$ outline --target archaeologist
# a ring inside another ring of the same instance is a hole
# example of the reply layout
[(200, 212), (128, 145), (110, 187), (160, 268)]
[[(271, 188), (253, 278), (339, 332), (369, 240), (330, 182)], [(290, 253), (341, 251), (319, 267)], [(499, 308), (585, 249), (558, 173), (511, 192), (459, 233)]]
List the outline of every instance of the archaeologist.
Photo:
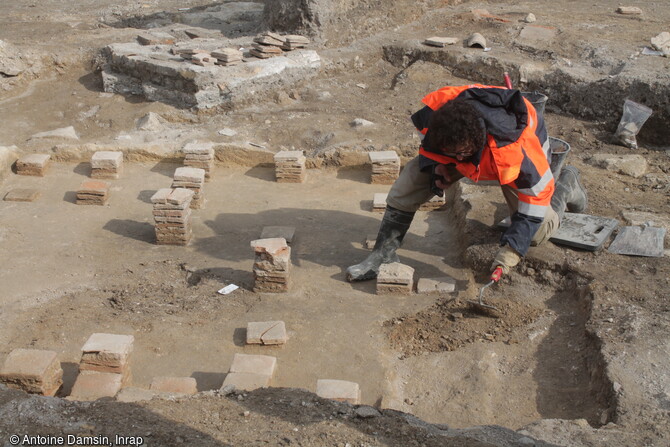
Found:
[(346, 272), (349, 282), (376, 278), (381, 263), (398, 262), (397, 252), (419, 206), (435, 195), (442, 195), (444, 190), (464, 176), (476, 182), (493, 181), (499, 183), (511, 213), (511, 225), (503, 234), (491, 270), (500, 266), (505, 274), (525, 256), (530, 246), (547, 241), (558, 228), (566, 208), (572, 212), (582, 212), (586, 208), (587, 198), (576, 168), (568, 166), (553, 175), (550, 168), (551, 153), (543, 117), (538, 116), (533, 106), (518, 90), (477, 85), (442, 88), (423, 97), (424, 107), (410, 117), (422, 138), (419, 154), (406, 165), (387, 196), (387, 206), (372, 253), (361, 263), (348, 267)]

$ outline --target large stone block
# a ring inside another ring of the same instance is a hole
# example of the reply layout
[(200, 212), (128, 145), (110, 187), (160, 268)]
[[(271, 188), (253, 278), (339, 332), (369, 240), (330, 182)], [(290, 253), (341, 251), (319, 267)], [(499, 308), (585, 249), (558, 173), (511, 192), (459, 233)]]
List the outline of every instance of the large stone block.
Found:
[(22, 390), (31, 393), (41, 394), (47, 396), (53, 396), (58, 390), (62, 384), (63, 371), (57, 357), (56, 352), (43, 350), (25, 349), (16, 349), (11, 351), (6, 360), (0, 373), (0, 381), (9, 387)]

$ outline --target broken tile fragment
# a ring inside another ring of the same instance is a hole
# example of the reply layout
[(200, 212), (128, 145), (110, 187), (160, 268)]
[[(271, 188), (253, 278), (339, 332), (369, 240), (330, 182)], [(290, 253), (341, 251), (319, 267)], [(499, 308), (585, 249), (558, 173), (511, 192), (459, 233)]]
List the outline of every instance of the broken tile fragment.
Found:
[(430, 46), (440, 47), (444, 47), (448, 45), (452, 45), (458, 43), (460, 39), (453, 37), (440, 37), (434, 36), (436, 37), (431, 37), (426, 39), (423, 43)]
[(247, 325), (247, 335), (246, 340), (247, 344), (253, 344), (276, 345), (285, 344), (287, 340), (287, 335), (284, 321), (269, 321), (267, 322), (249, 322)]

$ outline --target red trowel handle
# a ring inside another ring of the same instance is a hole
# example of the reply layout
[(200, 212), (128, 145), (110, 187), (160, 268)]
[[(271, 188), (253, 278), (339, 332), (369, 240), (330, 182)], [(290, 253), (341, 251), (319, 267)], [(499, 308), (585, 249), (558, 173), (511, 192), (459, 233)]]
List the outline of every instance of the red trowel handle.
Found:
[(508, 73), (509, 72), (504, 72), (504, 79), (505, 85), (508, 89), (512, 89), (513, 87), (511, 79)]
[(503, 268), (501, 266), (497, 266), (493, 272), (492, 273), (490, 279), (492, 282), (496, 282), (500, 280), (502, 276), (503, 272)]

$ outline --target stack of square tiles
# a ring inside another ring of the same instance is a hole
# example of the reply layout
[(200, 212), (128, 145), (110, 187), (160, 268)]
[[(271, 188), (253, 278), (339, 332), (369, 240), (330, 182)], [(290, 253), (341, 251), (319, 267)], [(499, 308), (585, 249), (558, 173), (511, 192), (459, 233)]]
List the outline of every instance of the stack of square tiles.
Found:
[(182, 152), (185, 154), (184, 165), (186, 166), (203, 169), (205, 170), (205, 181), (209, 180), (214, 163), (215, 152), (213, 143), (209, 142), (201, 143), (193, 142), (185, 145)]
[(446, 194), (441, 197), (436, 195), (432, 197), (429, 201), (424, 203), (419, 207), (419, 211), (429, 211), (436, 210), (440, 208), (446, 204)]
[(252, 48), (249, 54), (263, 59), (279, 55), (283, 53), (281, 48), (285, 43), (285, 38), (275, 33), (267, 32), (258, 36), (253, 39)]
[(91, 159), (91, 177), (98, 179), (118, 179), (123, 169), (123, 153), (119, 151), (99, 151), (94, 153)]
[(250, 391), (258, 388), (269, 387), (276, 369), (276, 357), (261, 355), (235, 354), (232, 364), (221, 388), (232, 387), (239, 390)]
[(205, 204), (205, 200), (202, 189), (205, 181), (205, 169), (186, 167), (179, 167), (175, 171), (171, 188), (184, 188), (192, 190), (194, 193), (190, 206), (191, 209), (199, 209), (203, 208)]
[(49, 164), (50, 158), (50, 154), (29, 154), (20, 158), (16, 163), (17, 174), (21, 175), (38, 176), (44, 176)]
[(82, 182), (76, 194), (76, 205), (103, 205), (107, 202), (109, 195), (109, 189), (110, 185), (106, 182), (91, 180)]
[(153, 204), (153, 214), (155, 222), (155, 228), (157, 244), (162, 245), (187, 245), (192, 235), (190, 220), (191, 212), (190, 205), (194, 192), (188, 189), (182, 188), (165, 188), (159, 190), (152, 196), (151, 200)]
[(39, 394), (46, 396), (54, 396), (62, 384), (63, 371), (60, 362), (58, 361), (56, 352), (51, 351), (28, 349), (14, 349), (7, 357), (0, 373), (0, 383), (4, 383), (7, 387), (22, 390), (28, 393)]
[(82, 348), (82, 355), (79, 367), (80, 372), (72, 389), (70, 398), (76, 400), (93, 400), (103, 397), (114, 397), (122, 387), (130, 383), (131, 375), (129, 357), (133, 349), (134, 337), (130, 335), (123, 335), (100, 333), (93, 333)]
[(276, 181), (282, 183), (301, 183), (305, 180), (306, 168), (305, 169), (306, 157), (302, 151), (279, 151), (274, 157)]
[(381, 264), (377, 277), (377, 284), (376, 288), (377, 294), (392, 293), (411, 293), (413, 288), (413, 280), (414, 270), (412, 267), (396, 262), (396, 263)]
[(289, 51), (296, 49), (303, 48), (310, 42), (308, 38), (298, 35), (285, 35), (287, 36), (282, 36), (285, 40), (282, 46), (282, 49)]
[(371, 179), (371, 183), (376, 184), (392, 184), (398, 178), (400, 171), (400, 159), (395, 151), (379, 151), (375, 152), (370, 152), (369, 156), (372, 167)]
[(289, 287), (289, 276), (291, 265), (291, 260), (290, 258), (291, 250), (284, 238), (270, 238), (252, 241), (250, 245), (254, 248), (255, 256), (255, 261), (253, 266), (254, 282), (253, 292), (287, 292)]
[(378, 212), (382, 213), (386, 211), (387, 202), (386, 202), (388, 194), (386, 193), (375, 193), (373, 197), (372, 210), (374, 212)]
[(242, 52), (236, 49), (232, 48), (223, 48), (211, 52), (211, 56), (217, 59), (216, 64), (224, 66), (230, 66), (239, 64), (242, 60), (243, 54)]

